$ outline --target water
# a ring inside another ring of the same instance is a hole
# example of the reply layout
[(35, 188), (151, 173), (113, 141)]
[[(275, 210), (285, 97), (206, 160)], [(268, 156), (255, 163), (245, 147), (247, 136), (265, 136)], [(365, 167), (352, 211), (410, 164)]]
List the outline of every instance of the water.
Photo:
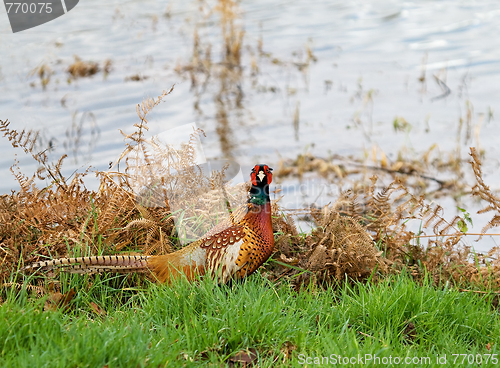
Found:
[[(194, 121), (207, 133), (202, 146), (208, 159), (231, 157), (247, 168), (258, 161), (276, 165), (280, 158), (292, 158), (307, 150), (320, 157), (337, 154), (361, 157), (375, 146), (394, 160), (399, 151), (422, 153), (436, 142), (442, 154), (457, 150), (458, 123), (471, 107), (471, 135), (467, 142), (463, 132), (460, 142), (462, 156), (467, 157), (468, 145), (485, 149), (485, 181), (498, 190), (499, 147), (497, 143), (500, 129), (495, 116), (500, 99), (500, 39), (500, 4), (496, 1), (315, 1), (242, 1), (240, 7), (245, 33), (242, 52), (242, 78), (231, 85), (231, 91), (223, 95), (222, 107), (229, 123), (223, 127), (217, 118), (222, 106), (215, 102), (222, 86), (217, 79), (209, 80), (203, 93), (192, 89), (188, 73), (178, 74), (175, 67), (189, 64), (193, 51), (193, 32), (197, 27), (203, 48), (210, 43), (213, 62), (221, 59), (221, 28), (216, 16), (204, 18), (198, 9), (199, 2), (161, 4), (155, 1), (102, 1), (86, 0), (65, 16), (39, 27), (16, 34), (11, 34), (4, 8), (0, 10), (0, 118), (9, 120), (14, 129), (40, 129), (46, 145), (50, 140), (55, 148), (52, 158), (68, 152), (64, 174), (89, 166), (105, 171), (124, 149), (124, 141), (119, 129), (129, 134), (137, 121), (136, 105), (146, 97), (155, 97), (175, 83), (175, 90), (149, 117), (151, 135)], [(1, 191), (5, 193), (18, 187), (9, 169), (17, 156), (22, 173), (31, 174), (38, 166), (20, 149), (15, 149), (4, 139), (0, 149)], [(112, 60), (112, 69), (106, 78), (102, 73), (68, 83), (67, 67), (74, 61), (74, 55), (103, 65), (106, 59)], [(297, 194), (297, 180), (286, 180), (284, 184), (286, 206), (295, 208), (316, 197), (317, 189), (304, 197)], [(46, 64), (53, 72), (45, 90), (33, 69)], [(394, 132), (394, 117), (403, 117), (411, 126), (410, 132)], [(455, 201), (442, 199), (450, 217), (455, 214)], [(252, 65), (251, 51), (260, 71), (256, 77), (251, 77)], [(471, 213), (482, 206), (469, 200), (463, 201)], [(260, 57), (257, 53), (259, 38), (267, 55)], [(479, 230), (489, 216), (479, 218), (475, 231)], [(148, 77), (140, 81), (126, 81), (133, 75)], [(307, 47), (318, 61), (307, 60)], [(293, 124), (297, 108), (300, 116), (298, 127)], [(322, 196), (320, 202), (327, 203), (331, 198)], [(238, 93), (241, 101), (235, 109)], [(97, 184), (89, 180), (89, 188)]]

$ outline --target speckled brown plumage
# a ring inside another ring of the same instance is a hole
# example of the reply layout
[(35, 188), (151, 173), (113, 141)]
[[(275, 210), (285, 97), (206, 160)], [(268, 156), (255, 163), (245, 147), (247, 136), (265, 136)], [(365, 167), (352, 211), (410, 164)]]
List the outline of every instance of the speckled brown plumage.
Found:
[(271, 219), (271, 208), (269, 196), (269, 185), (272, 180), (272, 170), (266, 165), (256, 165), (251, 174), (252, 185), (248, 203), (234, 212), (229, 220), (218, 225), (210, 231), (202, 238), (173, 253), (159, 256), (111, 256), (68, 258), (59, 259), (35, 263), (23, 269), (38, 268), (44, 269), (57, 268), (74, 273), (95, 273), (105, 271), (128, 272), (149, 271), (158, 282), (164, 283), (183, 275), (190, 280), (196, 277), (207, 274), (223, 283), (233, 278), (243, 278), (252, 273), (266, 261), (273, 252), (274, 242)]

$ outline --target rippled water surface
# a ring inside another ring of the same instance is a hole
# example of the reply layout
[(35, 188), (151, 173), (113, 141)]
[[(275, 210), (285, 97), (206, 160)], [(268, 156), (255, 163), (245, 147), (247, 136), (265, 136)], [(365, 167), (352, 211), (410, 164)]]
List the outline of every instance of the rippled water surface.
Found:
[[(443, 154), (457, 150), (458, 122), (470, 113), (470, 137), (460, 137), (461, 154), (466, 157), (470, 145), (485, 150), (485, 180), (497, 190), (500, 128), (496, 116), (500, 101), (500, 3), (496, 1), (285, 1), (244, 1), (239, 4), (241, 18), (236, 23), (245, 29), (241, 59), (241, 76), (221, 98), (222, 81), (214, 78), (193, 89), (189, 73), (181, 69), (193, 61), (193, 33), (197, 30), (201, 50), (210, 50), (214, 64), (221, 59), (221, 23), (209, 11), (215, 5), (200, 2), (104, 1), (84, 0), (67, 15), (34, 29), (12, 35), (3, 7), (0, 14), (0, 119), (9, 119), (14, 129), (40, 129), (45, 143), (51, 142), (54, 158), (68, 152), (65, 174), (90, 165), (103, 171), (123, 151), (124, 141), (118, 129), (131, 133), (137, 120), (136, 105), (146, 97), (154, 97), (175, 84), (174, 92), (150, 115), (150, 135), (195, 121), (206, 133), (202, 146), (208, 159), (231, 158), (247, 167), (259, 160), (275, 166), (280, 158), (292, 158), (307, 150), (320, 157), (337, 154), (361, 157), (375, 146), (394, 159), (399, 151), (421, 153), (436, 143)], [(1, 192), (18, 188), (9, 168), (17, 157), (23, 173), (33, 173), (37, 165), (19, 149), (13, 149), (5, 138), (0, 148)], [(76, 55), (83, 60), (92, 60), (103, 66), (106, 60), (112, 60), (109, 75), (100, 72), (91, 77), (68, 81), (67, 69)], [(302, 200), (295, 191), (297, 182), (291, 180), (284, 193), (290, 196), (289, 207), (300, 206)], [(44, 90), (36, 70), (44, 65), (51, 69), (50, 79)], [(393, 122), (397, 116), (411, 124), (411, 130), (395, 132)], [(454, 211), (454, 202), (445, 198), (442, 203)], [(226, 113), (225, 124), (219, 117)]]

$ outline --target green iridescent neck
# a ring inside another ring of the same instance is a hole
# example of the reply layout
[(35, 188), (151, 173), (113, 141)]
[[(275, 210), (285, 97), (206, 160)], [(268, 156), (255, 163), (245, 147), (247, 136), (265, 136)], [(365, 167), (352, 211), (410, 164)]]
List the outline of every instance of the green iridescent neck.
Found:
[(270, 202), (269, 191), (269, 184), (265, 184), (261, 186), (255, 186), (253, 185), (250, 191), (250, 198), (248, 202), (251, 203), (258, 205), (263, 205), (269, 202)]

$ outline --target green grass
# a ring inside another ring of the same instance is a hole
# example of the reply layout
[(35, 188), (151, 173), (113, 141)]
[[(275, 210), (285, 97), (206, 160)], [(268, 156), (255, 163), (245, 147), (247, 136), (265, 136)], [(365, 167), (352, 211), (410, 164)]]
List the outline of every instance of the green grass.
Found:
[[(231, 365), (235, 352), (252, 347), (258, 352), (257, 364), (262, 367), (301, 366), (309, 356), (309, 366), (336, 366), (340, 364), (314, 364), (314, 357), (329, 357), (333, 354), (348, 357), (363, 357), (363, 365), (373, 366), (370, 361), (364, 362), (365, 354), (387, 359), (397, 357), (430, 357), (432, 364), (416, 364), (412, 366), (447, 366), (435, 364), (437, 357), (446, 355), (448, 366), (452, 366), (455, 358), (452, 354), (470, 354), (460, 366), (467, 366), (467, 358), (481, 354), (484, 366), (496, 366), (500, 364), (484, 363), (488, 354), (499, 354), (500, 328), (499, 313), (486, 296), (442, 288), (438, 289), (428, 284), (417, 285), (407, 276), (391, 277), (377, 284), (342, 286), (335, 289), (294, 291), (286, 284), (276, 286), (257, 274), (240, 283), (220, 287), (207, 278), (193, 285), (182, 281), (171, 286), (146, 284), (143, 290), (124, 289), (119, 278), (102, 281), (98, 278), (90, 284), (86, 277), (72, 276), (63, 280), (67, 288), (72, 287), (79, 292), (71, 303), (69, 311), (43, 312), (44, 300), (33, 301), (24, 293), (9, 294), (0, 309), (0, 367), (127, 367), (160, 366), (177, 367)], [(89, 306), (92, 301), (108, 312), (105, 316), (97, 316)], [(287, 360), (283, 352), (286, 346), (295, 347)], [(457, 366), (463, 356), (456, 359)]]

